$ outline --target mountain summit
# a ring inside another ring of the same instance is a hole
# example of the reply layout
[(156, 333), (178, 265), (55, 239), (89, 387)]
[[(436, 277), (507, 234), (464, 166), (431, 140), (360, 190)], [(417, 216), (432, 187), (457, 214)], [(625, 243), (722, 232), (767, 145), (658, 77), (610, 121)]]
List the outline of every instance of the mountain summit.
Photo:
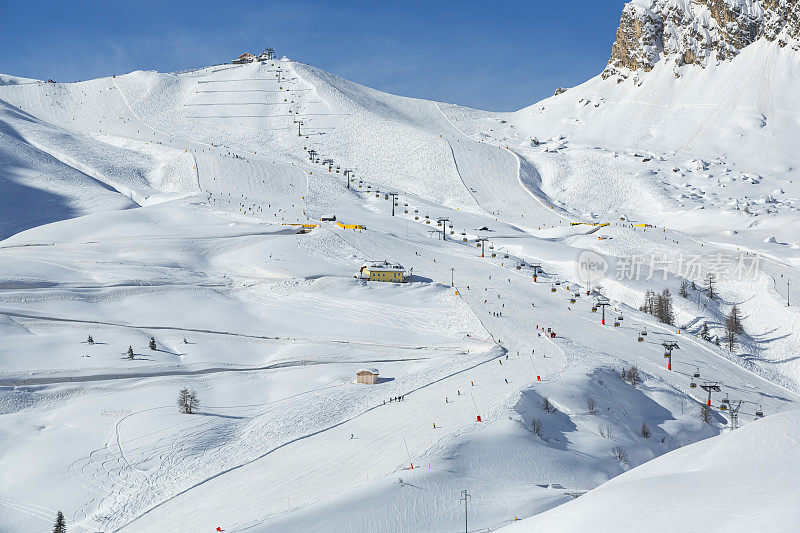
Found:
[(679, 67), (686, 65), (706, 66), (711, 62), (720, 62), (732, 59), (744, 48), (760, 39), (778, 43), (781, 48), (788, 46), (795, 50), (800, 50), (800, 3), (796, 0), (634, 0), (625, 5), (610, 59), (602, 75), (604, 79), (615, 78), (619, 82), (640, 72), (649, 72), (658, 61), (674, 61), (675, 75), (680, 76)]

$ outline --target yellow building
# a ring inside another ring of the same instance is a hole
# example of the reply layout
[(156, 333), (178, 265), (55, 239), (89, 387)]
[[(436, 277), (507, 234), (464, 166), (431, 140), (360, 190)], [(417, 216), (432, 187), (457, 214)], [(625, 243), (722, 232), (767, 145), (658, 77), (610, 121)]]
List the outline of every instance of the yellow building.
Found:
[(363, 264), (360, 270), (360, 278), (372, 281), (403, 283), (405, 270), (399, 263), (391, 263), (385, 260), (383, 261), (372, 261)]
[(379, 377), (379, 370), (372, 368), (367, 369), (361, 369), (357, 371), (356, 376), (356, 382), (363, 384), (374, 384), (378, 383)]

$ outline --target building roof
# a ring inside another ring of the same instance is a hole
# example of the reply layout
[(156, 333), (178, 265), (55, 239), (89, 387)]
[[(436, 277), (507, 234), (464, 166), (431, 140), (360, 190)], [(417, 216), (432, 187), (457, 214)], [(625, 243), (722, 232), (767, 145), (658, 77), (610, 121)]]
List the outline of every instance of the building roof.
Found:
[(379, 375), (379, 373), (378, 369), (372, 368), (362, 368), (364, 369), (360, 369), (355, 373), (357, 374), (366, 373), (370, 373), (375, 375)]
[(401, 264), (397, 263), (391, 263), (386, 260), (382, 261), (368, 261), (362, 265), (362, 269), (366, 269), (370, 271), (383, 272), (404, 272), (405, 270)]

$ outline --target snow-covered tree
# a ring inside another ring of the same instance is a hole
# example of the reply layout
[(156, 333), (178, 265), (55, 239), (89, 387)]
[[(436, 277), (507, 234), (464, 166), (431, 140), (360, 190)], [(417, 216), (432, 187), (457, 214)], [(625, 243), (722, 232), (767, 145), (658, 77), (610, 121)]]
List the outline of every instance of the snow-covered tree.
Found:
[(644, 305), (639, 309), (650, 314), (655, 314), (656, 306), (657, 296), (652, 290), (648, 290), (645, 295)]
[(738, 335), (742, 334), (744, 330), (741, 320), (740, 312), (735, 304), (731, 309), (726, 319), (724, 340), (729, 351), (734, 351), (736, 347), (737, 342), (736, 340)]
[(707, 323), (704, 322), (701, 328), (700, 336), (702, 340), (706, 341), (710, 341), (711, 339), (708, 326)]
[(647, 425), (645, 421), (643, 421), (640, 430), (642, 437), (646, 438), (650, 438), (651, 434), (651, 430), (650, 429)]
[(548, 398), (544, 397), (542, 401), (542, 405), (544, 409), (547, 413), (552, 413), (556, 411), (557, 410), (555, 406), (550, 402)]
[(688, 280), (683, 279), (681, 283), (679, 293), (680, 296), (684, 298), (688, 298), (689, 294), (688, 292), (689, 284)]
[(56, 521), (54, 525), (53, 533), (66, 533), (67, 531), (66, 523), (62, 512), (58, 510)]
[(673, 309), (672, 296), (669, 289), (664, 289), (662, 293), (656, 297), (656, 304), (655, 315), (661, 323), (672, 324), (674, 321), (674, 313)]
[(135, 355), (131, 345), (129, 347), (126, 353), (127, 353), (127, 357), (130, 359), (134, 359), (134, 357)]
[(614, 446), (611, 450), (611, 455), (616, 459), (622, 463), (628, 465), (628, 460), (627, 453), (622, 448), (618, 446)]
[(151, 338), (149, 342), (149, 348), (152, 350), (156, 350), (157, 348), (156, 342), (154, 338), (154, 337), (151, 336)]
[(94, 341), (92, 335), (89, 335), (87, 341), (88, 344), (94, 344)]
[(177, 402), (180, 412), (186, 414), (192, 414), (196, 412), (199, 407), (199, 400), (195, 391), (190, 391), (186, 388), (180, 390)]
[(631, 385), (635, 386), (642, 381), (641, 377), (639, 373), (637, 365), (633, 365), (627, 372), (626, 376), (628, 381)]
[(590, 396), (586, 398), (585, 403), (587, 410), (589, 414), (595, 414), (596, 412), (596, 404), (594, 399)]

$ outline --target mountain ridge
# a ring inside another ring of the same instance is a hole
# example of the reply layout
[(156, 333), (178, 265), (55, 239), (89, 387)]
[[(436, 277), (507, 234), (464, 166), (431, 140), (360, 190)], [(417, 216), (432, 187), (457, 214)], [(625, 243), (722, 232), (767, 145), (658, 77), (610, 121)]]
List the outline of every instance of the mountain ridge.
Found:
[(681, 66), (694, 65), (704, 68), (710, 64), (732, 60), (746, 47), (762, 39), (777, 43), (782, 48), (787, 47), (800, 52), (800, 4), (795, 0), (631, 0), (624, 7), (609, 61), (601, 74), (604, 79), (615, 79), (618, 83), (630, 77), (637, 81), (641, 73), (650, 71), (661, 61), (674, 63), (673, 71), (677, 78), (681, 75)]

